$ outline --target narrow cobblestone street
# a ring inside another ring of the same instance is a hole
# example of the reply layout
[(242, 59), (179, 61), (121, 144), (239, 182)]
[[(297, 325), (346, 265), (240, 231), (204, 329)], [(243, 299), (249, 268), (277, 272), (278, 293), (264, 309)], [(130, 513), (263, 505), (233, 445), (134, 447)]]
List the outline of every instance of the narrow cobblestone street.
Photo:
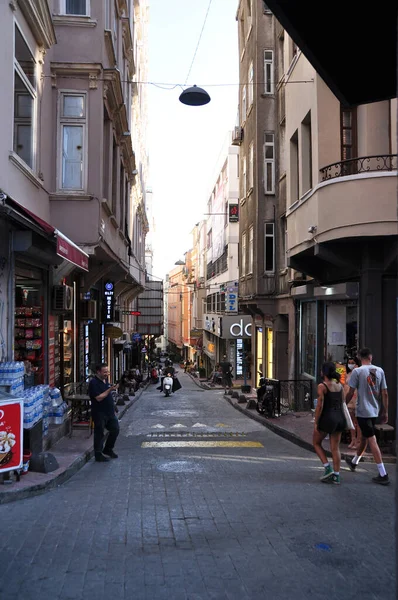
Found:
[(183, 388), (168, 400), (151, 385), (121, 421), (121, 433), (116, 448), (120, 459), (104, 464), (91, 461), (66, 484), (41, 496), (0, 506), (2, 560), (0, 594), (1, 600), (99, 600), (103, 599), (156, 600), (279, 600), (289, 598), (319, 600), (391, 600), (395, 599), (393, 523), (394, 484), (386, 488), (372, 484), (376, 465), (366, 464), (356, 474), (342, 468), (342, 486), (320, 484), (321, 467), (316, 456), (282, 439), (228, 405), (220, 391), (201, 391), (188, 376), (180, 375)]

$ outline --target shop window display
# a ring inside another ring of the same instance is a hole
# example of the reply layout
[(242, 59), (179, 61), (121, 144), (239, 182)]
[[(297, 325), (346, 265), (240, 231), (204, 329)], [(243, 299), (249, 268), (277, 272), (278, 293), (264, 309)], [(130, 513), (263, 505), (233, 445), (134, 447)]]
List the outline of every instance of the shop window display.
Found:
[(28, 285), (17, 285), (15, 297), (14, 361), (24, 361), (26, 374), (25, 381), (27, 385), (36, 385), (44, 383), (44, 336), (43, 313), (43, 299), (41, 293), (40, 286), (35, 284)]

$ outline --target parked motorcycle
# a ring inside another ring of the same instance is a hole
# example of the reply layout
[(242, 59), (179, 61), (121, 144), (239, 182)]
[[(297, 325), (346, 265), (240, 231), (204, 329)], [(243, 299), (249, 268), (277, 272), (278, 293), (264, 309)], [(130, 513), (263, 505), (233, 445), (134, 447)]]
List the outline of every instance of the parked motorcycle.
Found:
[(173, 389), (173, 379), (171, 376), (167, 375), (163, 380), (163, 391), (165, 395), (165, 397), (170, 397)]
[(259, 383), (259, 387), (257, 390), (257, 403), (256, 408), (259, 413), (265, 415), (270, 418), (275, 418), (276, 414), (277, 402), (277, 395), (276, 380), (267, 379), (261, 376)]

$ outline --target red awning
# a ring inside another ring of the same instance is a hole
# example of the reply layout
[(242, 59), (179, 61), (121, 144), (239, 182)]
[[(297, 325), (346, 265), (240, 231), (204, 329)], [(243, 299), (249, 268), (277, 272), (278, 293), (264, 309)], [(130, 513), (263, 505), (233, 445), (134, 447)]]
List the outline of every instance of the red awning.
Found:
[(57, 255), (72, 263), (85, 271), (89, 271), (89, 256), (84, 252), (72, 241), (59, 231), (55, 230), (57, 238)]
[(27, 216), (47, 234), (52, 235), (56, 238), (56, 254), (66, 260), (78, 267), (88, 272), (88, 264), (89, 256), (82, 250), (71, 240), (66, 236), (28, 209), (14, 200), (8, 197), (7, 202), (12, 208), (16, 208), (18, 211)]

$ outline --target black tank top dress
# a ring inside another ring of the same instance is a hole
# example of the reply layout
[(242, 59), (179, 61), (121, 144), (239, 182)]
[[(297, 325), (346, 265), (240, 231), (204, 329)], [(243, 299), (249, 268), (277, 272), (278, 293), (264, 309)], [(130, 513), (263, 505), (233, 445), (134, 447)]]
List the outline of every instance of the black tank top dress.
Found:
[(341, 390), (333, 392), (329, 390), (328, 386), (324, 382), (323, 384), (326, 389), (326, 393), (324, 395), (323, 409), (318, 424), (318, 430), (330, 434), (337, 432), (343, 432), (346, 428), (346, 424), (342, 406), (342, 402), (344, 401), (343, 394), (343, 386), (341, 386)]

